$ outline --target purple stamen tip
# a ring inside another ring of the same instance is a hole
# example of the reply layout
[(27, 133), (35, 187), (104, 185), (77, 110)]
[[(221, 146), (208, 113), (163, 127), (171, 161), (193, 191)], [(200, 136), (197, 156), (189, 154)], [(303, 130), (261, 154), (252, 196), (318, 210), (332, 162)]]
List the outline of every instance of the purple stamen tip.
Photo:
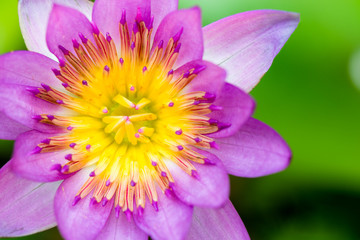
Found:
[(81, 199), (82, 198), (78, 195), (76, 196), (75, 197), (73, 201), (72, 206), (75, 206)]
[(89, 144), (86, 146), (86, 150), (90, 150), (91, 149), (91, 145)]
[(180, 145), (176, 147), (179, 149), (177, 150), (182, 151), (184, 149), (183, 146)]
[(174, 102), (170, 102), (168, 105), (169, 107), (173, 107), (174, 106)]
[(59, 66), (61, 67), (65, 67), (66, 65), (66, 61), (64, 59), (60, 58), (58, 59), (59, 61)]
[(167, 173), (163, 171), (161, 173), (162, 178), (163, 177), (167, 177)]
[(47, 91), (51, 91), (51, 88), (47, 85), (42, 83), (41, 86)]
[(161, 40), (158, 45), (159, 50), (161, 48), (163, 48), (164, 42), (165, 41)]
[(51, 139), (47, 139), (49, 138), (42, 140), (41, 143), (48, 144), (50, 144)]
[(135, 182), (132, 180), (130, 184), (132, 187), (136, 186), (136, 182)]
[(72, 154), (67, 154), (65, 157), (65, 159), (71, 161), (72, 159)]
[(192, 170), (191, 173), (192, 176), (198, 180), (200, 179), (200, 177), (197, 171), (196, 170)]
[(90, 205), (91, 207), (91, 205), (95, 205), (98, 204), (98, 203), (95, 197), (91, 198), (89, 206)]
[(122, 58), (120, 58), (119, 61), (122, 66), (124, 62), (124, 59)]
[(159, 211), (158, 205), (157, 201), (153, 201), (152, 206), (154, 207), (155, 211)]
[(139, 138), (140, 136), (139, 132), (138, 134), (137, 132), (135, 135), (136, 138)]
[(82, 85), (87, 86), (88, 86), (88, 82), (85, 80), (83, 80), (82, 83)]
[(174, 42), (175, 42), (179, 41), (184, 29), (182, 27), (179, 32), (175, 34), (173, 38)]
[(96, 24), (92, 23), (92, 27), (93, 31), (94, 34), (99, 35), (100, 33), (100, 32)]
[(139, 32), (139, 28), (137, 23), (134, 23), (133, 28), (133, 33), (135, 34)]
[(199, 137), (197, 137), (194, 139), (196, 143), (198, 143), (202, 141)]
[(107, 179), (106, 184), (107, 187), (110, 186), (111, 183), (109, 179), (108, 181)]
[(174, 48), (174, 53), (179, 53), (181, 47), (181, 43), (177, 44), (177, 45), (175, 49)]
[(79, 36), (81, 40), (84, 44), (86, 44), (88, 40), (82, 33), (79, 33)]
[(68, 126), (67, 129), (67, 130), (72, 131), (73, 129), (73, 127), (72, 126)]
[(197, 100), (195, 100), (193, 104), (193, 105), (197, 105), (201, 103), (201, 101)]
[[(132, 85), (130, 88), (130, 91), (134, 91), (135, 89), (134, 85), (133, 87)], [(134, 105), (134, 107), (135, 107), (135, 106)]]
[(103, 207), (107, 204), (109, 200), (105, 197), (102, 199), (102, 205)]
[(60, 104), (64, 104), (63, 100), (56, 100), (56, 103)]
[(113, 40), (112, 39), (109, 33), (106, 33), (106, 39), (109, 43)]
[(213, 124), (211, 125), (215, 124), (218, 124), (218, 120), (214, 119), (210, 119), (208, 120), (209, 124)]
[(26, 87), (26, 90), (30, 92), (35, 95), (39, 94), (40, 92), (38, 88), (34, 87)]
[(140, 205), (138, 208), (138, 214), (141, 218), (143, 216), (144, 210)]
[(190, 76), (190, 72), (188, 70), (185, 74), (184, 72), (183, 78), (188, 78)]
[(108, 72), (110, 71), (110, 69), (108, 65), (105, 65), (104, 70)]
[(122, 10), (122, 14), (120, 22), (123, 26), (126, 22), (126, 10), (124, 9)]
[(62, 83), (62, 85), (65, 89), (66, 88), (70, 86), (66, 83)]
[(51, 121), (55, 119), (56, 118), (52, 115), (47, 115), (47, 118)]
[(216, 97), (216, 95), (208, 92), (206, 92), (204, 96), (204, 98), (209, 99), (215, 99)]
[(79, 45), (78, 41), (74, 38), (72, 39), (73, 47), (76, 49), (78, 49), (80, 45)]
[(91, 177), (95, 177), (96, 176), (94, 171), (93, 171), (88, 175)]
[(168, 76), (173, 75), (174, 71), (172, 68), (168, 73)]
[(211, 148), (219, 149), (219, 148), (215, 141), (209, 143)]
[(215, 165), (215, 163), (211, 160), (207, 158), (204, 159), (204, 164), (211, 165)]
[(153, 27), (154, 20), (154, 16), (152, 16), (149, 23), (147, 27), (148, 29), (152, 29)]
[(192, 74), (198, 74), (207, 68), (206, 67), (205, 65), (197, 67), (196, 67)]
[(152, 162), (152, 166), (155, 166), (153, 167), (157, 166), (157, 163), (153, 161)]
[(64, 55), (69, 55), (69, 51), (61, 45), (58, 46), (58, 47)]
[(57, 76), (60, 76), (61, 74), (61, 73), (58, 69), (52, 68), (53, 73)]
[(69, 144), (69, 147), (74, 148), (76, 145), (76, 143), (73, 143)]
[(147, 71), (147, 67), (145, 65), (143, 68), (143, 72), (146, 72)]
[(132, 42), (131, 45), (131, 46), (132, 51), (135, 47), (135, 42)]
[(169, 182), (169, 189), (174, 189), (175, 183), (173, 182)]
[(31, 154), (37, 154), (41, 152), (42, 148), (41, 148), (38, 146), (36, 146), (31, 152)]
[(41, 121), (43, 119), (41, 115), (35, 115), (31, 117), (33, 118), (32, 119), (39, 121)]
[(137, 13), (136, 18), (135, 17), (136, 22), (140, 23), (142, 21), (142, 17), (141, 8), (138, 7), (137, 9)]
[(120, 212), (120, 208), (121, 210), (120, 206), (117, 206), (116, 208), (115, 206), (115, 210), (116, 218), (119, 218)]
[(220, 122), (217, 124), (218, 130), (218, 131), (231, 127), (232, 124), (228, 123), (224, 123)]
[(177, 135), (181, 135), (183, 133), (182, 130), (182, 129), (178, 130), (174, 133)]
[(55, 164), (49, 169), (52, 171), (56, 171), (60, 172), (62, 167), (61, 164)]
[(221, 111), (223, 108), (221, 106), (217, 106), (212, 104), (213, 105), (210, 105), (209, 109), (212, 111)]
[(64, 165), (62, 168), (61, 172), (63, 173), (67, 173), (69, 170), (69, 166), (68, 165)]
[(128, 209), (124, 212), (126, 216), (128, 221), (131, 222), (132, 212)]

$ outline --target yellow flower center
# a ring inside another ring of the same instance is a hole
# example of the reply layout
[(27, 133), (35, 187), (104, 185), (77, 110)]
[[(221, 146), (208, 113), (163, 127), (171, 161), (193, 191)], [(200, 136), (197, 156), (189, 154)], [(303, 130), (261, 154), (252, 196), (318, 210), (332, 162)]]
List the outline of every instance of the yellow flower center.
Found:
[(94, 168), (87, 181), (74, 197), (74, 204), (91, 193), (93, 202), (101, 202), (104, 206), (109, 200), (114, 198), (114, 208), (132, 212), (136, 206), (140, 211), (145, 208), (146, 196), (151, 204), (157, 209), (158, 194), (156, 189), (158, 185), (164, 193), (172, 190), (173, 178), (167, 167), (167, 162), (172, 161), (193, 177), (198, 177), (192, 162), (204, 164), (210, 161), (197, 152), (195, 148), (210, 148), (215, 146), (214, 140), (205, 135), (219, 130), (217, 122), (205, 115), (221, 108), (211, 104), (215, 99), (214, 95), (204, 92), (191, 92), (186, 89), (188, 85), (206, 67), (198, 66), (181, 73), (175, 73), (172, 69), (180, 50), (182, 29), (164, 45), (163, 41), (151, 52), (151, 42), (152, 27), (147, 26), (143, 21), (137, 21), (135, 30), (130, 34), (126, 22), (122, 21), (119, 26), (121, 39), (121, 56), (119, 58), (115, 43), (108, 33), (105, 37), (94, 25), (94, 43), (80, 33), (81, 44), (73, 39), (74, 51), (72, 52), (59, 45), (65, 59), (60, 59), (60, 70), (52, 69), (67, 91), (53, 88), (44, 84), (36, 90), (36, 96), (52, 103), (60, 105), (67, 110), (60, 116), (43, 114), (34, 117), (43, 123), (55, 125), (64, 131), (60, 134), (44, 140), (35, 149), (36, 153), (60, 151), (66, 150), (72, 152), (64, 156), (68, 163), (55, 165), (53, 168), (65, 174), (76, 172), (88, 166)]

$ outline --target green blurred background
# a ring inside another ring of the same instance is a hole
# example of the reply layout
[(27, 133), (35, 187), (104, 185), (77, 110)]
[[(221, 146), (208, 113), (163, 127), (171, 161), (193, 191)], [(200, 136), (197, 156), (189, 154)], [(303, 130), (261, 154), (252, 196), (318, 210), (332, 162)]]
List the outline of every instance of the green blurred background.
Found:
[[(231, 198), (243, 220), (253, 240), (296, 240), (313, 239), (317, 240), (360, 239), (360, 125), (360, 1), (356, 0), (331, 1), (319, 0), (290, 1), (286, 0), (223, 0), (219, 1), (199, 0), (180, 0), (181, 9), (199, 4), (203, 11), (203, 24), (206, 25), (219, 19), (240, 12), (258, 9), (275, 9), (298, 12), (301, 16), (300, 25), (275, 60), (270, 70), (251, 94), (257, 101), (256, 117), (275, 128), (290, 144), (294, 157), (291, 165), (286, 171), (270, 176), (254, 179), (232, 178), (232, 187)], [(1, 1), (0, 16), (0, 54), (15, 50), (25, 49), (18, 23), (17, 8), (17, 0)], [(56, 229), (18, 239), (61, 239)], [(12, 141), (0, 141), (0, 153), (4, 162), (11, 157)]]

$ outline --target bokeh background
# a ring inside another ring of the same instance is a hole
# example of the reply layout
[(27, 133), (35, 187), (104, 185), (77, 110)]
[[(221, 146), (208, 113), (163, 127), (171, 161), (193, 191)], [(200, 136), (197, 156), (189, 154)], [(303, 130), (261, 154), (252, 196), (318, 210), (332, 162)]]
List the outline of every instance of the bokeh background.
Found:
[[(199, 0), (180, 0), (181, 9), (199, 4), (203, 12), (203, 24), (206, 25), (221, 18), (244, 11), (259, 9), (277, 9), (301, 13), (301, 21), (299, 26), (275, 60), (270, 70), (251, 94), (257, 101), (256, 117), (274, 127), (287, 141), (292, 149), (294, 157), (291, 165), (286, 171), (273, 175), (255, 179), (231, 178), (232, 187), (231, 198), (243, 220), (253, 240), (339, 240), (360, 240), (360, 69), (360, 1), (356, 0), (316, 0), (291, 1), (287, 0), (223, 0), (219, 1)], [(26, 49), (19, 29), (16, 0), (0, 1), (0, 54), (15, 50)], [(62, 239), (55, 228), (45, 232), (18, 239)], [(3, 164), (11, 157), (12, 141), (0, 141), (0, 154)]]

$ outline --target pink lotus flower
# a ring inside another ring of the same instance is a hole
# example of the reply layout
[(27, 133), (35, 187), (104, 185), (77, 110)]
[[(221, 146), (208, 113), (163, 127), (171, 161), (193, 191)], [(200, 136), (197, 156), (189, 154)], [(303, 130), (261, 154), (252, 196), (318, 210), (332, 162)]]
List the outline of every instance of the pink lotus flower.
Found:
[(231, 16), (202, 28), (200, 8), (177, 10), (177, 0), (97, 0), (94, 5), (86, 0), (19, 0), (20, 25), (29, 51), (11, 52), (0, 57), (1, 138), (16, 140), (12, 159), (0, 170), (0, 236), (23, 236), (57, 226), (65, 239), (147, 239), (149, 235), (155, 239), (250, 239), (239, 216), (229, 200), (229, 174), (244, 177), (258, 177), (281, 171), (288, 166), (291, 156), (288, 146), (274, 130), (251, 117), (255, 104), (247, 93), (257, 84), (299, 22), (297, 14), (271, 10), (252, 11)]

